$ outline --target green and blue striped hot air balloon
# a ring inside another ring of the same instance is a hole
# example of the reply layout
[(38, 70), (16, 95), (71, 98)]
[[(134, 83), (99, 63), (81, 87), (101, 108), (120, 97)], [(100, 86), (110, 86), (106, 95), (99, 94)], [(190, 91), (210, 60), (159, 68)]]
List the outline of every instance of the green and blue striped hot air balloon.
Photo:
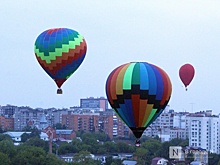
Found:
[(64, 82), (76, 71), (83, 61), (85, 57), (87, 49), (87, 45), (85, 40), (81, 34), (80, 34), (76, 31), (66, 28), (53, 28), (55, 29), (50, 29), (43, 32), (38, 36), (35, 42), (34, 49), (35, 54), (38, 61), (41, 66), (50, 77), (54, 80), (58, 87), (57, 93), (62, 93), (61, 87)]

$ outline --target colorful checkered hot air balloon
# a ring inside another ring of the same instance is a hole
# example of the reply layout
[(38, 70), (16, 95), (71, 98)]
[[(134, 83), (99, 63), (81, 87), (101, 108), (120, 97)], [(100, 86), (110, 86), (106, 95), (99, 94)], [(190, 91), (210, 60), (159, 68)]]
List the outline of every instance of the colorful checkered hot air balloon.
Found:
[(36, 57), (38, 61), (41, 66), (52, 79), (54, 80), (58, 87), (57, 93), (60, 94), (62, 93), (61, 87), (64, 82), (74, 73), (81, 64), (85, 57), (87, 48), (86, 42), (82, 35), (80, 34), (76, 31), (70, 29), (64, 28), (53, 28), (55, 29), (50, 29), (43, 32), (38, 36), (35, 43), (34, 50)]
[(137, 147), (139, 144), (139, 140), (143, 133), (146, 128), (160, 115), (165, 108), (168, 103), (171, 96), (172, 88), (171, 82), (168, 76), (165, 71), (155, 65), (144, 62), (132, 62), (120, 66), (113, 70), (109, 76), (106, 83), (106, 92), (109, 103), (116, 113), (132, 131), (137, 139), (136, 143)]

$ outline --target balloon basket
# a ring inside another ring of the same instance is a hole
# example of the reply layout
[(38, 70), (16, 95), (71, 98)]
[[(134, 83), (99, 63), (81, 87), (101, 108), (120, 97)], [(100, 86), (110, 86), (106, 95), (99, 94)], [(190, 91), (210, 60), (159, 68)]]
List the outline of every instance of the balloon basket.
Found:
[(136, 147), (140, 147), (140, 139), (137, 139), (135, 145)]
[(58, 88), (60, 89), (57, 89), (57, 94), (62, 94), (62, 89)]

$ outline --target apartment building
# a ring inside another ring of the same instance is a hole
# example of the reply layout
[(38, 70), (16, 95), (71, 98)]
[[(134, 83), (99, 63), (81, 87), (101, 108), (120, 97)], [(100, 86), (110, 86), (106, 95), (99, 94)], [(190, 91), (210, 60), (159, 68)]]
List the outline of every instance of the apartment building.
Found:
[(210, 109), (209, 111), (198, 112), (198, 113), (188, 115), (186, 118), (187, 118), (188, 131), (189, 135), (189, 142), (190, 146), (200, 147), (205, 149), (208, 151), (219, 154), (220, 152), (220, 120), (219, 116), (213, 115), (210, 113)]
[(108, 108), (108, 100), (106, 98), (102, 97), (98, 98), (91, 97), (87, 98), (84, 98), (80, 99), (80, 108), (100, 108), (101, 111), (106, 111)]
[(62, 123), (62, 115), (64, 114), (68, 114), (68, 111), (72, 110), (70, 109), (65, 109), (67, 108), (59, 109), (54, 108), (50, 108), (45, 110), (46, 116), (47, 122), (48, 120), (48, 125), (51, 126), (56, 125), (58, 123)]
[(1, 129), (5, 131), (6, 130), (14, 130), (14, 118), (7, 118), (3, 116), (0, 116), (0, 125)]
[(123, 137), (128, 138), (132, 132), (131, 131), (127, 125), (114, 113), (113, 116), (113, 137)]
[(33, 109), (29, 107), (20, 107), (16, 109), (14, 113), (14, 128), (16, 131), (20, 130), (20, 131), (25, 127), (28, 125), (32, 126), (36, 126), (38, 128), (40, 124), (40, 120), (42, 116), (44, 113), (45, 112), (41, 109)]
[(105, 113), (83, 113), (82, 114), (76, 113), (72, 113), (74, 114), (62, 115), (62, 123), (64, 126), (65, 124), (67, 128), (72, 129), (75, 131), (95, 132), (102, 131), (108, 134), (111, 139), (113, 137), (112, 133), (113, 127), (113, 117), (112, 115), (108, 115)]
[(170, 106), (167, 106), (163, 113), (146, 129), (143, 135), (151, 137), (154, 137), (159, 136), (161, 139), (161, 141), (167, 141), (171, 140), (175, 138), (186, 139), (188, 138), (188, 135), (186, 123), (186, 115), (190, 113), (184, 112), (174, 112), (174, 110), (170, 110), (169, 107)]
[(16, 106), (11, 105), (7, 105), (5, 106), (1, 106), (1, 115), (2, 115), (7, 118), (13, 118), (13, 117), (15, 113), (15, 111), (19, 108)]

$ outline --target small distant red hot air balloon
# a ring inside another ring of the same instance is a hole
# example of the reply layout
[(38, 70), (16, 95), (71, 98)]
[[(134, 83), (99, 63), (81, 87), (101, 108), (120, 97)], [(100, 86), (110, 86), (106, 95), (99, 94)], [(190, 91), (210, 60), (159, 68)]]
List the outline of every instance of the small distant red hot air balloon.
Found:
[(180, 67), (179, 72), (179, 74), (180, 78), (184, 85), (187, 92), (187, 87), (191, 82), (194, 76), (195, 72), (194, 67), (190, 64), (184, 64), (184, 65)]

